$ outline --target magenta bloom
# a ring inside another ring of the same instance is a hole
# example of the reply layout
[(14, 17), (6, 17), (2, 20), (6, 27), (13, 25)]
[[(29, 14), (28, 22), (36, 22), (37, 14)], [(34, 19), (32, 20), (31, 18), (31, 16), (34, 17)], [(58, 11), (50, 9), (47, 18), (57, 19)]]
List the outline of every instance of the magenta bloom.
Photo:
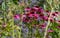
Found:
[(35, 6), (32, 8), (36, 10), (34, 11), (38, 11), (39, 7), (40, 6)]
[(57, 14), (58, 14), (58, 12), (54, 12)]
[(19, 16), (18, 14), (13, 17), (16, 19), (20, 19), (20, 14)]
[(24, 18), (23, 21), (24, 22), (28, 23), (32, 21), (28, 20), (30, 19)]
[(4, 22), (2, 25), (2, 27), (6, 27), (7, 26)]
[(33, 8), (31, 8), (30, 12), (34, 12), (35, 14), (36, 10)]
[(26, 15), (22, 15), (22, 18), (26, 18)]
[(49, 29), (48, 32), (55, 32), (53, 30)]
[(45, 29), (46, 28), (46, 24), (44, 23), (41, 25), (40, 25), (42, 29)]
[(39, 17), (39, 14), (34, 14), (34, 17), (37, 18)]
[(60, 20), (58, 21), (59, 23), (60, 21)]
[(56, 20), (56, 23), (60, 24), (60, 20)]
[(48, 21), (48, 17), (46, 16), (42, 17), (44, 20)]
[(33, 14), (29, 14), (29, 17), (33, 17)]
[(42, 13), (45, 11), (41, 8), (40, 7), (38, 11)]
[(60, 29), (60, 26), (57, 26), (58, 29)]
[(56, 14), (54, 13), (51, 15), (56, 16)]
[(42, 27), (42, 29), (46, 28), (46, 25), (42, 25), (41, 29)]
[(25, 12), (28, 12), (32, 9), (28, 7), (26, 9), (25, 7)]
[(55, 21), (54, 18), (51, 18), (50, 21), (53, 22)]

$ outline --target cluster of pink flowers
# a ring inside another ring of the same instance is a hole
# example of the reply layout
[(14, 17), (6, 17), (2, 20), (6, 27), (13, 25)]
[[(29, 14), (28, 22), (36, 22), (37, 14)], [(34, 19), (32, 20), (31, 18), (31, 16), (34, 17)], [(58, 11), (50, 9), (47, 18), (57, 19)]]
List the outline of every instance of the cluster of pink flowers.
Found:
[[(22, 18), (24, 22), (30, 22), (32, 20), (41, 20), (48, 21), (48, 19), (50, 15), (51, 12), (49, 11), (42, 10), (44, 9), (41, 7), (35, 6), (31, 8), (28, 8), (30, 7), (25, 8), (25, 13), (21, 16), (24, 18)], [(53, 12), (51, 17), (50, 20), (51, 22), (58, 21), (60, 21), (55, 18), (58, 16), (59, 12)]]
[(35, 7), (29, 8), (30, 7), (25, 8), (25, 14), (23, 16), (25, 15), (26, 16), (22, 18), (24, 18), (23, 21), (26, 22), (31, 22), (33, 20), (38, 20), (43, 18), (40, 18), (44, 16), (43, 11), (45, 11), (41, 8), (37, 6), (33, 6)]
[[(25, 13), (21, 16), (22, 18), (22, 22), (26, 23), (30, 23), (34, 21), (38, 21), (41, 20), (39, 21), (44, 20), (42, 21), (47, 22), (51, 12), (49, 11), (44, 10), (43, 8), (38, 6), (35, 6), (31, 8), (29, 7), (25, 8)], [(50, 19), (50, 22), (55, 22), (60, 23), (60, 20), (56, 19), (56, 16), (57, 18), (59, 14), (60, 16), (60, 13), (58, 12), (53, 12)], [(37, 27), (45, 28), (46, 27), (46, 23), (45, 25), (41, 24), (43, 25), (39, 24), (38, 23), (39, 26)], [(14, 18), (16, 19), (20, 19), (20, 16), (19, 15), (15, 15)], [(49, 32), (53, 32), (53, 30), (49, 30), (48, 32), (51, 31)], [(60, 26), (57, 27), (60, 28)]]
[(17, 15), (14, 15), (14, 19), (18, 19), (19, 20), (20, 19), (20, 15), (19, 14), (15, 14)]

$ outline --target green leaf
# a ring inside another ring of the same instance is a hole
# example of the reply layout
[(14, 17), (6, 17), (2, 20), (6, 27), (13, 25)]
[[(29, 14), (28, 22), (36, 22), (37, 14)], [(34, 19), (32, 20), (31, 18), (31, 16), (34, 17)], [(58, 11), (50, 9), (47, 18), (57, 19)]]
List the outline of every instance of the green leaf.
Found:
[(3, 2), (2, 5), (2, 9), (5, 10), (6, 6), (5, 7), (5, 2)]

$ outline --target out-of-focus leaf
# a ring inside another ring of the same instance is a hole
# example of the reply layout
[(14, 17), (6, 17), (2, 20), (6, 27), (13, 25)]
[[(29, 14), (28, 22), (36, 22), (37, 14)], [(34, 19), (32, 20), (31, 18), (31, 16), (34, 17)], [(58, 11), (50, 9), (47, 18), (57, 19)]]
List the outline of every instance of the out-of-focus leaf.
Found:
[(6, 6), (5, 7), (5, 2), (3, 2), (2, 5), (2, 9), (5, 10)]

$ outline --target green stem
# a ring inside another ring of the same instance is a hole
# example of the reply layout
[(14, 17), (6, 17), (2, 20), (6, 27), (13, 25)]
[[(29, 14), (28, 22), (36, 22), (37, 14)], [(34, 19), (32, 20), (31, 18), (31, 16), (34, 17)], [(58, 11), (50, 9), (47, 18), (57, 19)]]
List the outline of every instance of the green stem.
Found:
[(47, 25), (45, 29), (44, 36), (43, 38), (46, 38), (47, 33), (48, 29), (48, 28), (50, 25), (50, 19), (52, 15), (54, 9), (52, 5), (51, 6), (52, 2), (50, 4), (48, 0), (46, 0), (50, 6), (51, 8), (50, 16), (49, 16)]
[(15, 38), (14, 33), (14, 18), (12, 16), (12, 20), (13, 28), (13, 38)]
[(50, 14), (50, 15), (48, 19), (48, 21), (47, 25), (45, 29), (44, 38), (46, 38), (47, 33), (48, 29), (48, 28), (50, 25), (50, 19), (52, 15), (53, 11), (53, 7)]
[(45, 30), (44, 37), (45, 38), (46, 38), (47, 32), (50, 22), (50, 20), (48, 20), (48, 23)]
[[(18, 37), (21, 38), (21, 27), (20, 25), (18, 32)], [(20, 23), (22, 26), (22, 20), (20, 18)]]
[[(12, 21), (10, 22), (12, 26), (12, 31), (13, 35), (12, 33), (13, 38), (15, 38), (14, 33), (14, 19), (13, 14), (10, 16), (12, 17)], [(12, 13), (12, 9), (11, 11), (11, 8), (9, 12)]]
[(12, 27), (13, 31), (12, 29), (13, 35), (12, 33), (13, 38), (15, 38), (14, 33), (14, 23), (12, 19)]
[(14, 27), (13, 29), (13, 38), (14, 38)]
[(18, 32), (19, 36), (19, 38), (21, 38), (21, 27)]
[(20, 28), (17, 30), (18, 36), (16, 37), (21, 38), (21, 27), (17, 26)]

